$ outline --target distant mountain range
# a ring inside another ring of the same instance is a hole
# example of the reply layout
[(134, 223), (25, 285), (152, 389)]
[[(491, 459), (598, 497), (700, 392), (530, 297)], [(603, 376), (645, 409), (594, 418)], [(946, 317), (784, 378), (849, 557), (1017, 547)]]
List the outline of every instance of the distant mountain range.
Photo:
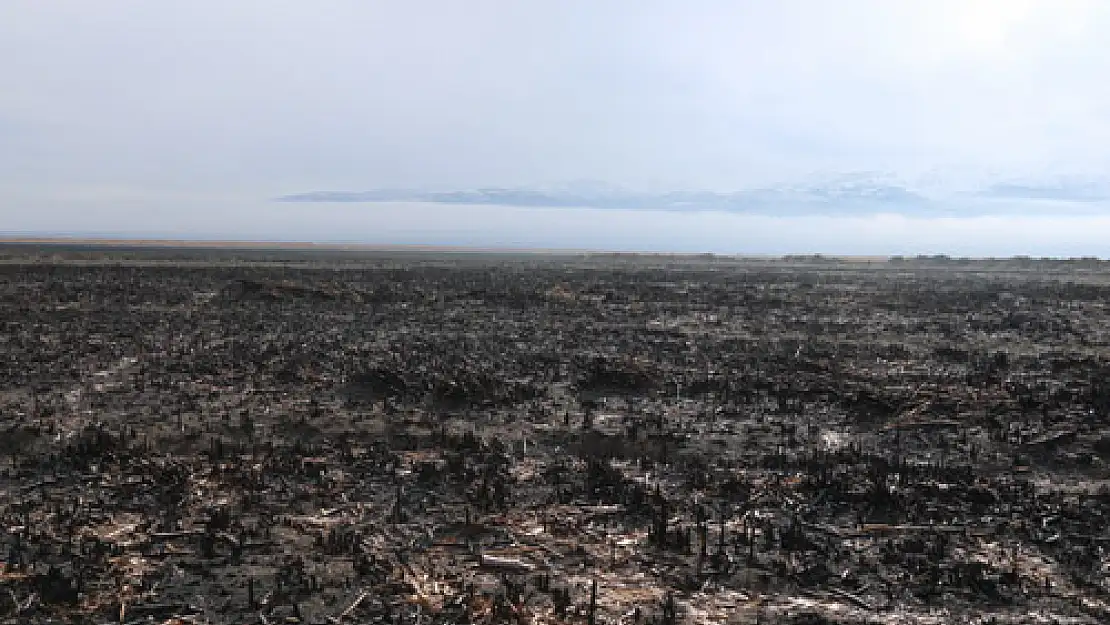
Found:
[(1010, 182), (994, 184), (983, 191), (981, 195), (994, 198), (1006, 199), (1044, 200), (1070, 202), (1103, 202), (1110, 201), (1110, 186), (1104, 182), (1091, 180), (1071, 180), (1048, 183), (1032, 183)]
[(1046, 180), (995, 180), (969, 188), (955, 188), (933, 178), (913, 184), (890, 175), (873, 173), (853, 173), (727, 192), (684, 190), (648, 193), (627, 190), (601, 182), (583, 181), (550, 186), (502, 187), (454, 190), (382, 189), (366, 191), (321, 191), (284, 196), (276, 199), (283, 202), (344, 202), (365, 203), (416, 202), (461, 205), (485, 205), (552, 208), (573, 207), (637, 210), (716, 211), (758, 213), (927, 213), (1006, 212), (1018, 208), (1037, 210), (1100, 209), (1103, 203), (1110, 211), (1110, 182), (1091, 178), (1065, 177)]

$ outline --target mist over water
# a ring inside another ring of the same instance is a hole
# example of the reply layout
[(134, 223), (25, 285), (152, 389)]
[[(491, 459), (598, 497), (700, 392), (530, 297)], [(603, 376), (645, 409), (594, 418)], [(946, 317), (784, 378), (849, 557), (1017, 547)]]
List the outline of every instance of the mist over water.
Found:
[[(597, 250), (748, 254), (820, 253), (849, 255), (946, 254), (957, 256), (1110, 256), (1110, 214), (1025, 214), (957, 216), (916, 216), (881, 214), (848, 216), (739, 214), (715, 212), (681, 212), (575, 208), (547, 208), (496, 206), (450, 206), (416, 203), (351, 204), (321, 203), (282, 204), (252, 199), (199, 197), (157, 202), (147, 198), (89, 199), (86, 206), (74, 198), (27, 201), (4, 224), (4, 234), (166, 238), (175, 239), (255, 240), (337, 242), (391, 245), (422, 245)], [(63, 202), (72, 218), (60, 225), (52, 208)]]

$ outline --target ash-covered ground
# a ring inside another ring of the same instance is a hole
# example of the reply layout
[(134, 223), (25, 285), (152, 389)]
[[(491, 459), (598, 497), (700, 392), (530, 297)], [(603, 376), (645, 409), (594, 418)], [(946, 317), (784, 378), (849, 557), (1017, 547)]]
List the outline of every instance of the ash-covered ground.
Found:
[(1110, 264), (1094, 262), (908, 260), (750, 259), (36, 247), (11, 245), (0, 253), (0, 621), (14, 623), (764, 623), (1104, 623), (1110, 620), (1107, 518), (1110, 514)]

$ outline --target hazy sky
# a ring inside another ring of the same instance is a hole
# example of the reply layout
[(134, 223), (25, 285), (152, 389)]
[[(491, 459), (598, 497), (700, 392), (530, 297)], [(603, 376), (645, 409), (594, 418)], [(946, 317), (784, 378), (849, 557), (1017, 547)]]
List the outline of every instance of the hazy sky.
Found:
[[(224, 215), (237, 223), (269, 218), (264, 198), (300, 191), (430, 185), (458, 187), (523, 184), (587, 178), (647, 189), (694, 187), (727, 190), (822, 172), (876, 170), (912, 176), (929, 171), (1038, 175), (1045, 172), (1100, 173), (1110, 160), (1110, 3), (1099, 0), (964, 0), (480, 1), (192, 1), (188, 2), (4, 0), (0, 8), (0, 230), (75, 230), (99, 213), (101, 231), (176, 229), (209, 237), (221, 229), (200, 216)], [(527, 228), (544, 228), (545, 212), (520, 210), (521, 241)], [(366, 227), (389, 227), (391, 208), (353, 207), (373, 214)], [(301, 228), (294, 218), (287, 239)]]

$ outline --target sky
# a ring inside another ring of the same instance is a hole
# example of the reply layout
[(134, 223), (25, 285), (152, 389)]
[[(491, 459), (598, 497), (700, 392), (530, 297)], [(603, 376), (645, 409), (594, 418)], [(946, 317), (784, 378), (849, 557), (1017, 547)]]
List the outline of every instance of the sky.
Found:
[[(140, 0), (4, 0), (0, 10), (0, 233), (149, 234), (191, 238), (267, 238), (681, 250), (894, 253), (915, 249), (992, 253), (1109, 254), (1087, 231), (1104, 226), (1101, 215), (931, 217), (894, 214), (847, 218), (667, 214), (544, 209), (418, 205), (275, 205), (270, 198), (299, 192), (404, 187), (467, 188), (542, 184), (586, 178), (640, 190), (704, 189), (722, 191), (794, 181), (819, 174), (876, 171), (910, 179), (1033, 179), (1064, 174), (1104, 176), (1110, 159), (1110, 3), (1099, 0), (671, 0), (467, 0), (334, 0), (314, 3), (258, 0), (157, 3)], [(1000, 235), (1035, 228), (1038, 236)]]

